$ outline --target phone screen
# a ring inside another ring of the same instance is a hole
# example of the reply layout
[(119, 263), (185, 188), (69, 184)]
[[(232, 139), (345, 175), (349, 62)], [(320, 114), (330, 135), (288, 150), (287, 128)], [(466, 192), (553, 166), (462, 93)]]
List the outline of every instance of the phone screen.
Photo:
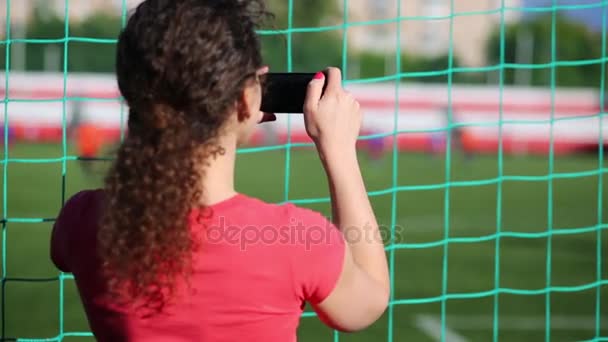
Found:
[(269, 73), (264, 76), (264, 81), (262, 87), (262, 98), (261, 111), (271, 113), (302, 113), (308, 85), (315, 75), (315, 73)]

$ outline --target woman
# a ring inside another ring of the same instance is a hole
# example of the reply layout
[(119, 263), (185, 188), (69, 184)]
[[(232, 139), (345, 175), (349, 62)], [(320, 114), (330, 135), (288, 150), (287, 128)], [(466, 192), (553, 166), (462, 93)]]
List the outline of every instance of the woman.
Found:
[(82, 191), (71, 198), (61, 211), (54, 226), (51, 244), (51, 259), (60, 270), (73, 273), (93, 333), (99, 341), (294, 341), (299, 320), (305, 303), (309, 302), (326, 325), (344, 331), (358, 331), (373, 323), (385, 311), (389, 296), (388, 270), (383, 245), (357, 163), (355, 145), (361, 122), (358, 102), (341, 88), (341, 71), (329, 67), (327, 81), (320, 72), (310, 84), (304, 109), (307, 132), (313, 139), (328, 176), (333, 208), (333, 223), (313, 211), (290, 204), (270, 204), (235, 191), (233, 179), (237, 146), (246, 141), (258, 123), (274, 119), (272, 114), (261, 113), (261, 79), (267, 68), (262, 67), (259, 42), (254, 30), (265, 15), (263, 4), (255, 0), (146, 0), (136, 10), (118, 39), (117, 74), (119, 89), (130, 107), (128, 134), (107, 177), (104, 189)]

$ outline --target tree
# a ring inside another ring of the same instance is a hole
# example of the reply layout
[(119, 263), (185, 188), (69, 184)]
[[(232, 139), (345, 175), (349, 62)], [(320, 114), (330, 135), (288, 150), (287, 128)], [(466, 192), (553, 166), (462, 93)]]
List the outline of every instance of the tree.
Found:
[[(449, 68), (457, 68), (460, 64), (456, 56), (452, 56), (452, 64), (450, 67), (450, 59), (449, 55), (443, 55), (434, 57), (430, 57), (410, 55), (404, 55), (402, 58), (402, 72), (407, 73), (424, 73), (423, 75), (415, 78), (413, 80), (432, 83), (447, 83), (449, 78), (448, 73), (454, 71)], [(452, 79), (454, 81), (457, 74), (453, 74)]]
[[(318, 0), (292, 0), (292, 10), (291, 14), (292, 20), (292, 27), (318, 27), (327, 22), (334, 23), (342, 18), (340, 17), (341, 11), (338, 7), (336, 1)], [(289, 19), (289, 2), (284, 0), (267, 0), (266, 3), (269, 11), (273, 14), (274, 18), (273, 26), (280, 28), (287, 28)]]
[[(270, 66), (272, 71), (288, 71), (288, 58), (292, 60), (291, 71), (314, 72), (331, 65), (341, 66), (342, 57), (342, 30), (325, 31), (314, 29), (313, 32), (291, 32), (291, 49), (289, 50), (287, 34), (276, 34), (262, 36), (262, 44), (264, 60)], [(296, 0), (292, 1), (291, 22), (289, 27), (290, 14), (287, 0), (268, 0), (267, 4), (268, 8), (274, 15), (274, 20), (265, 28), (271, 30), (283, 30), (289, 28), (317, 28), (327, 25), (339, 23), (340, 13), (335, 1), (317, 0)]]
[[(27, 43), (25, 48), (26, 50), (26, 60), (25, 64), (26, 70), (43, 70), (47, 68), (51, 68), (57, 70), (61, 70), (61, 62), (63, 54), (63, 43), (40, 43)], [(65, 29), (64, 20), (54, 15), (50, 15), (42, 8), (36, 8), (31, 19), (27, 24), (26, 31), (26, 39), (49, 40), (57, 40), (65, 37)], [(49, 58), (49, 52), (57, 52), (60, 58), (54, 58), (54, 61)]]
[[(64, 69), (65, 51), (65, 22), (63, 18), (52, 15), (40, 8), (35, 10), (27, 25), (26, 34), (27, 39), (37, 41), (26, 44), (26, 61), (25, 66), (27, 71), (60, 71)], [(114, 72), (115, 46), (114, 42), (94, 42), (68, 41), (67, 46), (67, 63), (68, 71), (85, 72)], [(116, 39), (120, 29), (120, 18), (107, 14), (99, 13), (79, 22), (70, 23), (68, 27), (68, 38)], [(0, 50), (0, 58), (5, 65), (5, 49)]]
[[(452, 72), (452, 82), (457, 83), (479, 83), (483, 80), (479, 75), (471, 73), (454, 72), (454, 70), (450, 70), (450, 59), (449, 55), (431, 56), (425, 56), (409, 54), (403, 54), (401, 57), (401, 72), (406, 74), (402, 81), (407, 82), (442, 83), (448, 82), (450, 72)], [(361, 52), (355, 56), (360, 66), (360, 78), (371, 78), (387, 76), (394, 73), (395, 56), (391, 54), (387, 55), (369, 52)], [(452, 56), (452, 60), (451, 69), (459, 68), (460, 63), (456, 56)]]
[[(555, 16), (555, 32), (553, 32), (553, 15), (538, 16), (532, 19), (506, 26), (504, 38), (504, 63), (547, 64), (547, 66), (530, 68), (532, 85), (538, 85), (547, 86), (551, 84), (552, 63), (556, 61), (566, 61), (578, 63), (584, 62), (586, 63), (573, 66), (555, 66), (555, 85), (560, 86), (583, 86), (598, 87), (600, 83), (601, 63), (592, 61), (601, 57), (601, 36), (592, 32), (584, 25), (573, 21), (559, 14)], [(491, 63), (496, 64), (500, 62), (501, 47), (500, 26), (491, 35), (486, 48), (488, 59)], [(513, 84), (515, 80), (515, 68), (507, 68), (504, 72), (504, 79), (506, 84)], [(520, 40), (526, 36), (530, 37), (533, 43), (531, 44), (533, 51), (524, 51)], [(518, 50), (531, 56), (530, 61), (518, 60)], [(552, 39), (555, 39), (555, 58), (553, 59)]]
[[(63, 63), (67, 60), (68, 72), (113, 72), (116, 46), (111, 40), (117, 38), (121, 25), (120, 17), (104, 13), (98, 13), (79, 22), (70, 22), (69, 27), (69, 37), (73, 39), (67, 45), (68, 56), (64, 56), (65, 45), (62, 40), (66, 37), (64, 19), (51, 14), (41, 7), (36, 9), (27, 26), (27, 39), (60, 40), (52, 43), (41, 41), (26, 44), (26, 69), (30, 71), (50, 70), (57, 71), (63, 70)], [(291, 71), (315, 72), (330, 65), (340, 66), (342, 61), (342, 30), (319, 30), (318, 28), (324, 25), (341, 23), (341, 15), (335, 1), (315, 0), (294, 0), (292, 4), (291, 21), (291, 28), (312, 28), (314, 32), (291, 32), (291, 46), (289, 50), (286, 34), (262, 35), (262, 52), (266, 64), (270, 65), (272, 71), (288, 71), (288, 57), (291, 61)], [(281, 30), (289, 27), (289, 13), (288, 2), (281, 0), (268, 0), (268, 8), (274, 15), (274, 19), (263, 29), (272, 30)], [(0, 46), (0, 58), (4, 64), (4, 45)], [(91, 39), (94, 41), (83, 41), (82, 38)], [(104, 39), (98, 42), (94, 39)]]
[(69, 70), (77, 72), (82, 71), (103, 72), (114, 71), (116, 48), (116, 43), (107, 42), (108, 39), (116, 39), (120, 33), (121, 25), (120, 17), (102, 13), (98, 13), (83, 21), (78, 25), (73, 26), (70, 35), (74, 37), (99, 38), (106, 40), (106, 42), (71, 42), (69, 48)]

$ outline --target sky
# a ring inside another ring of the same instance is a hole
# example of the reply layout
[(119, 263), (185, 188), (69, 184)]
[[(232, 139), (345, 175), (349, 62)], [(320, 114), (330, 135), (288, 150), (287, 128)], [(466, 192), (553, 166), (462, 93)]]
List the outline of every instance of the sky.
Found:
[[(561, 5), (592, 4), (602, 4), (602, 7), (588, 8), (590, 9), (570, 10), (566, 11), (566, 13), (569, 17), (587, 24), (591, 29), (600, 31), (602, 29), (603, 9), (608, 6), (608, 5), (604, 4), (605, 0), (557, 0), (557, 3)], [(554, 0), (524, 0), (524, 7), (537, 7), (552, 6)]]

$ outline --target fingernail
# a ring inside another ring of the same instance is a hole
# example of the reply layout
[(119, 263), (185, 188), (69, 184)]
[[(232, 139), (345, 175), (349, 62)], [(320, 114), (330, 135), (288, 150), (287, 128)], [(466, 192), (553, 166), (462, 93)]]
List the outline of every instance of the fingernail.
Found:
[(316, 80), (323, 79), (324, 77), (324, 76), (323, 72), (319, 72), (315, 74), (314, 79)]

